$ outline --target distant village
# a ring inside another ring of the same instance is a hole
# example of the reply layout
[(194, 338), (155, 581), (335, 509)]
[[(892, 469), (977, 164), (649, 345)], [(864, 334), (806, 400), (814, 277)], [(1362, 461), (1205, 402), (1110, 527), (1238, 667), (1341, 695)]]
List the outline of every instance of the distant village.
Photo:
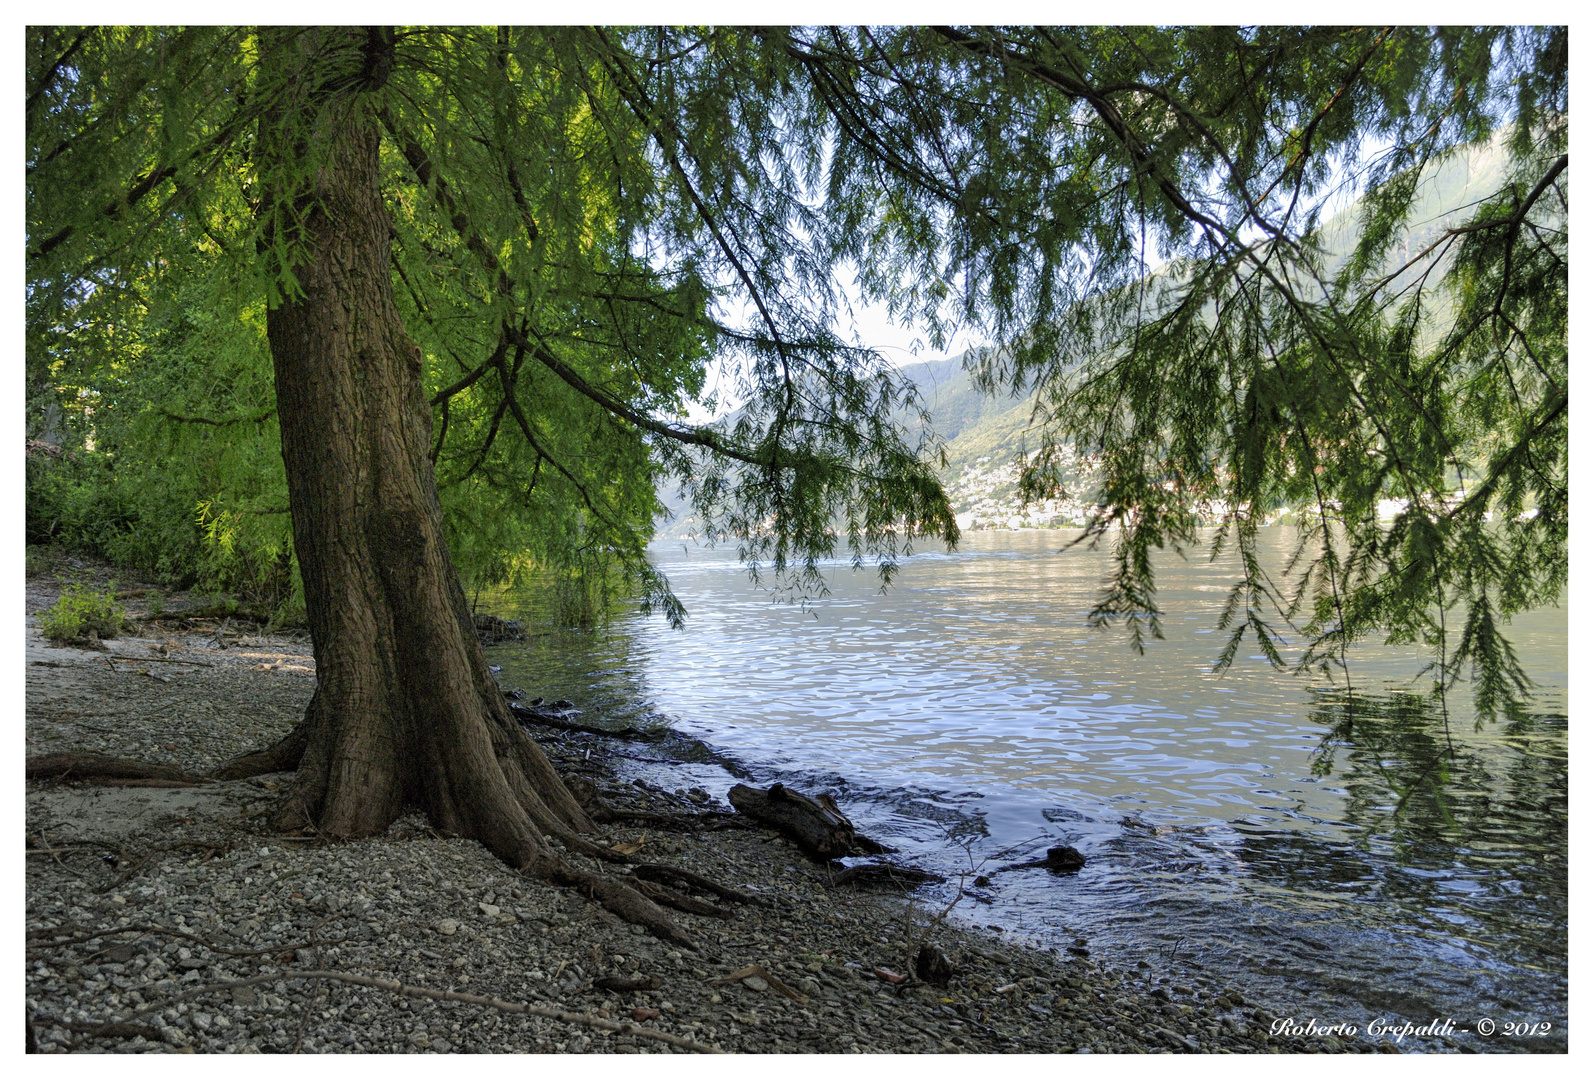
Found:
[(960, 530), (1078, 527), (1084, 525), (1095, 512), (1094, 501), (1084, 502), (1074, 497), (1043, 500), (1023, 505), (1018, 489), (1019, 465), (1012, 458), (994, 462), (990, 456), (977, 459), (946, 484)]

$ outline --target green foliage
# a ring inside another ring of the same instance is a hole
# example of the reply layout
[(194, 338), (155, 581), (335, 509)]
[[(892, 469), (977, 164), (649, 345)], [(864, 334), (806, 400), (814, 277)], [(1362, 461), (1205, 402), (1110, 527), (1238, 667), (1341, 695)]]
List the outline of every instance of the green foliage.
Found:
[(44, 636), (56, 642), (69, 643), (87, 638), (108, 639), (116, 637), (123, 627), (125, 609), (116, 603), (112, 590), (99, 591), (83, 585), (68, 585), (63, 590), (57, 603), (39, 612), (36, 617), (38, 627)]
[[(471, 589), (531, 566), (564, 572), (583, 597), (616, 572), (673, 619), (681, 611), (645, 558), (660, 481), (677, 483), (710, 536), (731, 537), (755, 574), (796, 593), (823, 589), (820, 562), (842, 550), (889, 578), (921, 538), (957, 539), (918, 393), (871, 350), (836, 336), (843, 273), (940, 347), (957, 324), (986, 329), (994, 344), (973, 358), (976, 383), (1040, 395), (1023, 491), (1048, 496), (1083, 455), (1101, 475), (1090, 541), (1115, 544), (1117, 570), (1093, 616), (1128, 623), (1132, 640), (1159, 633), (1152, 548), (1237, 548), (1242, 569), (1224, 617), (1230, 658), (1246, 635), (1279, 662), (1298, 645), (1302, 669), (1335, 672), (1349, 642), (1375, 633), (1430, 645), (1442, 684), (1471, 668), (1485, 710), (1518, 702), (1523, 684), (1503, 632), (1511, 613), (1558, 597), (1567, 568), (1567, 34), (1564, 28), (1392, 27), (639, 28), (411, 28), (315, 38), (234, 28), (31, 28), (26, 36), (29, 430), (67, 429), (110, 470), (104, 529), (83, 490), (55, 480), (38, 518), (144, 561), (171, 558), (218, 580), (292, 580), (264, 308), (295, 288), (297, 206), (261, 203), (318, 162), (277, 148), (332, 109), (363, 109), (383, 133), (394, 292), (423, 360), (439, 492), (456, 558)], [(1283, 508), (1301, 524), (1300, 551), (1282, 576), (1261, 567), (1255, 530)], [(261, 53), (314, 41), (318, 96), (276, 79)], [(683, 421), (714, 364), (742, 407), (716, 426)], [(1217, 539), (1198, 536), (1199, 506), (1222, 508)], [(1332, 219), (1360, 195), (1355, 223)]]
[[(750, 562), (790, 589), (819, 587), (818, 563), (841, 545), (889, 573), (916, 535), (956, 536), (944, 497), (920, 446), (906, 442), (891, 417), (912, 398), (877, 355), (841, 343), (828, 328), (836, 296), (822, 244), (801, 235), (808, 214), (795, 181), (810, 176), (823, 132), (795, 146), (769, 106), (783, 92), (755, 37), (732, 34), (723, 53), (701, 40), (667, 68), (651, 60), (672, 34), (580, 28), (416, 28), (368, 39), (395, 60), (379, 92), (311, 102), (274, 79), (261, 51), (297, 47), (297, 30), (38, 28), (28, 36), (29, 371), (35, 385), (96, 396), (101, 405), (80, 421), (97, 439), (107, 406), (127, 419), (120, 451), (182, 471), (190, 514), (204, 508), (204, 573), (237, 574), (239, 549), (266, 555), (240, 565), (259, 569), (287, 542), (281, 488), (259, 311), (294, 288), (296, 206), (261, 205), (260, 192), (293, 185), (261, 170), (314, 170), (306, 155), (258, 152), (325, 108), (367, 108), (384, 129), (395, 291), (407, 329), (422, 350), (435, 434), (433, 458), (452, 548), (468, 589), (505, 578), (522, 561), (590, 579), (586, 566), (611, 563), (648, 606), (678, 620), (681, 609), (644, 557), (663, 475), (683, 484), (716, 533), (739, 537)], [(680, 423), (712, 360), (737, 368), (748, 404), (735, 425), (715, 430)], [(330, 49), (309, 62), (327, 66), (329, 84), (357, 87), (366, 51)], [(747, 326), (721, 316), (741, 304), (755, 314)]]

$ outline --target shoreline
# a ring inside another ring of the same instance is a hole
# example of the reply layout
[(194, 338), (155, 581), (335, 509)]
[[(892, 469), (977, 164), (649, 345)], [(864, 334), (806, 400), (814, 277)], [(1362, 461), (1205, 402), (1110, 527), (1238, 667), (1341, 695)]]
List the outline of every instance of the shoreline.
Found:
[[(696, 954), (651, 938), (569, 891), (520, 877), (473, 842), (441, 837), (412, 813), (374, 840), (334, 843), (277, 837), (266, 821), (287, 774), (195, 788), (106, 787), (31, 781), (27, 789), (27, 1005), (42, 1052), (678, 1052), (679, 1047), (650, 1038), (417, 993), (487, 997), (641, 1026), (731, 1052), (814, 1053), (1322, 1052), (1460, 1049), (1454, 1042), (1269, 1035), (1279, 1015), (1220, 985), (1169, 985), (1080, 956), (1036, 949), (988, 929), (952, 924), (921, 898), (862, 887), (827, 888), (803, 853), (764, 829), (605, 827), (608, 843), (641, 843), (658, 858), (761, 896), (770, 907), (732, 907), (729, 920), (672, 913), (701, 946)], [(286, 733), (314, 689), (307, 641), (199, 628), (110, 641), (108, 654), (58, 648), (42, 640), (30, 621), (26, 636), (27, 755), (77, 748), (202, 769)], [(659, 787), (618, 783), (592, 741), (536, 732), (560, 771), (585, 774), (617, 808), (682, 813), (702, 808)], [(948, 986), (895, 982), (925, 940), (944, 951), (955, 972)], [(292, 975), (297, 969), (400, 981), (414, 993)], [(28, 581), (28, 616), (52, 599), (57, 586), (41, 577)], [(606, 977), (650, 981), (655, 989), (610, 991), (595, 984)], [(136, 1033), (92, 1032), (91, 1025), (130, 1018)], [(755, 964), (763, 976), (724, 978)], [(35, 949), (64, 935), (83, 940)]]

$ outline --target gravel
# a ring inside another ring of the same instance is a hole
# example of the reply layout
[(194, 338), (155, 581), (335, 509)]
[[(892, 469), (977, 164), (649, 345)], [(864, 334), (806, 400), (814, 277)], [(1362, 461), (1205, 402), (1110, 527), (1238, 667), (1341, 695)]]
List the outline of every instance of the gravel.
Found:
[[(734, 906), (731, 920), (671, 913), (701, 946), (697, 953), (656, 940), (572, 892), (521, 877), (473, 842), (439, 835), (419, 816), (403, 817), (381, 837), (355, 842), (292, 841), (269, 830), (269, 815), (290, 778), (283, 775), (189, 789), (30, 784), (27, 795), (26, 1006), (41, 1052), (368, 1053), (677, 1053), (679, 1048), (633, 1033), (295, 974), (329, 970), (635, 1024), (725, 1051), (747, 1053), (1309, 1052), (1395, 1048), (1387, 1044), (1269, 1036), (1275, 1013), (1221, 986), (1156, 986), (1140, 971), (1114, 971), (1085, 956), (1034, 950), (983, 929), (941, 923), (908, 893), (823, 885), (814, 865), (783, 840), (762, 830), (723, 827), (725, 814), (683, 831), (609, 826), (603, 839), (614, 844), (642, 841), (644, 857), (681, 866), (764, 898), (768, 907)], [(28, 620), (27, 753), (81, 748), (168, 762), (198, 771), (280, 736), (297, 719), (314, 688), (313, 662), (303, 641), (174, 624), (109, 642), (110, 654), (57, 648), (40, 639)], [(599, 789), (617, 807), (683, 813), (704, 808), (663, 790), (619, 783), (599, 772)], [(948, 986), (895, 981), (926, 941), (943, 950), (954, 972)], [(616, 992), (593, 985), (604, 976), (652, 976), (658, 989)], [(806, 1000), (790, 1000), (761, 975), (715, 981), (753, 964)], [(29, 613), (53, 598), (49, 581), (31, 581)], [(578, 751), (545, 739), (557, 765), (574, 767)], [(207, 664), (139, 663), (155, 655)]]

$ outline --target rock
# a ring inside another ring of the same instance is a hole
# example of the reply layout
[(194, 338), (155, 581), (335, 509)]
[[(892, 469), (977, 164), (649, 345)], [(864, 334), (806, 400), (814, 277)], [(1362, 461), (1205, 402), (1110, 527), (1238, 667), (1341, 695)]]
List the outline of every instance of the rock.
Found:
[(998, 868), (997, 872), (1033, 868), (1044, 868), (1055, 874), (1073, 873), (1084, 867), (1087, 859), (1076, 849), (1065, 845), (1048, 848), (1045, 858), (1022, 863), (1012, 864)]
[(434, 924), (434, 928), (437, 932), (446, 936), (452, 936), (459, 930), (459, 924), (456, 920), (450, 919), (442, 919)]
[(525, 641), (524, 625), (517, 620), (507, 620), (487, 614), (479, 613), (473, 616), (474, 626), (479, 637), (484, 645), (494, 645), (506, 641)]
[(486, 903), (479, 903), (478, 906), (480, 913), (490, 918), (497, 918), (500, 914), (501, 910), (497, 905)]
[(947, 986), (954, 972), (951, 963), (942, 951), (932, 944), (926, 943), (921, 947), (915, 960), (915, 974), (924, 982), (939, 986)]
[(750, 975), (741, 980), (742, 984), (758, 992), (763, 992), (769, 990), (769, 983), (764, 979), (756, 975)]

